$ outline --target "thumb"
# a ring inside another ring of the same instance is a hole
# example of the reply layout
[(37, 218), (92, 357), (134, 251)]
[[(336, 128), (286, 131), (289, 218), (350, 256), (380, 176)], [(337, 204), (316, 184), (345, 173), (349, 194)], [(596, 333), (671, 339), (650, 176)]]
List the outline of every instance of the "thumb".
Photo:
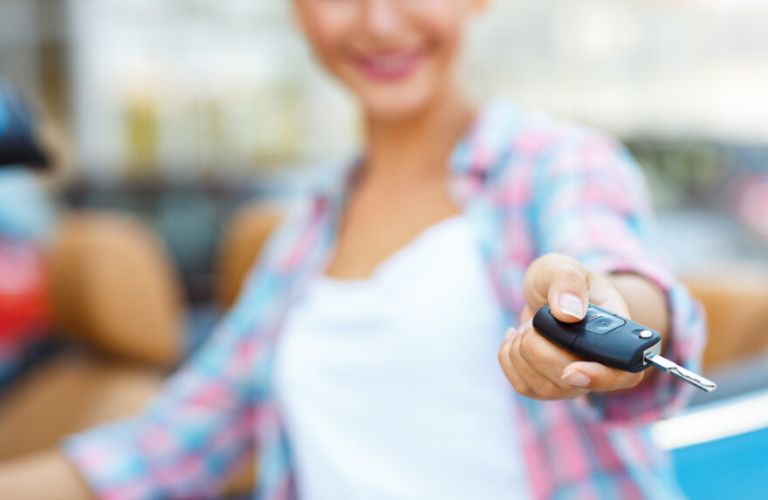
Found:
[(589, 286), (587, 272), (581, 265), (574, 261), (572, 263), (569, 259), (561, 262), (549, 272), (549, 284), (547, 292), (547, 302), (553, 314), (558, 320), (571, 323), (579, 321), (584, 318), (589, 300)]
[(619, 390), (632, 388), (638, 384), (643, 380), (644, 372), (629, 372), (609, 367), (596, 362), (584, 361), (579, 361), (568, 364), (561, 375), (562, 380), (576, 387), (581, 387), (600, 392)]
[(586, 274), (581, 268), (566, 266), (558, 270), (548, 291), (548, 303), (553, 314), (558, 320), (566, 322), (576, 322), (584, 318), (589, 300), (589, 286)]
[(561, 321), (570, 323), (580, 321), (584, 317), (589, 299), (588, 271), (575, 259), (561, 254), (548, 254), (534, 261), (526, 275), (524, 290), (526, 301), (531, 310), (536, 311), (544, 305), (548, 304), (555, 318)]

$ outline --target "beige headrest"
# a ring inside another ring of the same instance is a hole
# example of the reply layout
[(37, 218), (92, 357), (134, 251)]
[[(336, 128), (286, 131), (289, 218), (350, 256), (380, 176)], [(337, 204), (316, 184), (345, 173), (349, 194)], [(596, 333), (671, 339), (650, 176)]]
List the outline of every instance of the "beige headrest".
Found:
[(233, 305), (239, 294), (244, 281), (254, 264), (273, 230), (279, 225), (281, 218), (281, 213), (275, 209), (253, 204), (241, 209), (233, 216), (224, 233), (218, 252), (216, 262), (216, 300), (221, 308), (226, 309)]
[(183, 352), (183, 316), (181, 287), (172, 263), (164, 248), (153, 233), (139, 222), (125, 215), (102, 213), (76, 213), (62, 217), (52, 253), (52, 297), (56, 327), (67, 334), (109, 353), (132, 360), (170, 367), (178, 362)]
[(687, 277), (685, 281), (694, 296), (700, 300), (706, 311), (709, 335), (708, 342), (704, 355), (704, 366), (708, 369), (735, 363), (746, 358), (761, 355), (768, 355), (768, 337), (765, 333), (765, 328), (768, 323), (768, 266), (762, 265), (725, 265), (713, 266), (695, 276)]

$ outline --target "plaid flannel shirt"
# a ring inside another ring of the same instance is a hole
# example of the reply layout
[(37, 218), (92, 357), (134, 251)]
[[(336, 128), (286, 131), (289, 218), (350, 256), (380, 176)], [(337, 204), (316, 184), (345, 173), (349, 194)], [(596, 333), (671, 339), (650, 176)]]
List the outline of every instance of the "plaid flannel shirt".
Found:
[[(229, 470), (256, 451), (260, 463), (256, 499), (277, 500), (296, 498), (290, 451), (272, 393), (273, 351), (283, 318), (301, 284), (322, 268), (334, 243), (349, 181), (340, 181), (335, 188), (312, 198), (293, 214), (276, 233), (252, 273), (236, 306), (223, 320), (211, 339), (169, 379), (160, 394), (141, 416), (73, 436), (63, 446), (100, 498), (111, 499), (215, 497)], [(523, 306), (522, 283), (525, 270), (535, 257), (552, 251), (569, 254), (594, 270), (605, 272), (633, 272), (649, 278), (666, 292), (671, 314), (671, 330), (665, 356), (694, 370), (705, 338), (702, 314), (685, 290), (645, 250), (650, 212), (644, 181), (636, 165), (620, 146), (600, 134), (538, 114), (524, 112), (505, 102), (487, 106), (465, 138), (457, 145), (451, 160), (453, 194), (474, 223), (489, 275), (510, 326)], [(515, 421), (527, 469), (528, 489), (536, 499), (645, 498), (680, 498), (667, 455), (652, 446), (646, 424), (682, 406), (689, 390), (674, 377), (658, 376), (626, 393), (593, 395), (570, 401), (536, 401), (520, 397)]]

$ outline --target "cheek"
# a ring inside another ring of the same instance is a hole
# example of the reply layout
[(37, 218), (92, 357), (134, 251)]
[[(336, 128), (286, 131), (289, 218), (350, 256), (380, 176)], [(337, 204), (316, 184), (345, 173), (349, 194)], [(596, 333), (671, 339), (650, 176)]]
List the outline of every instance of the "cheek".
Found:
[(349, 9), (339, 8), (329, 8), (313, 7), (319, 4), (312, 2), (297, 2), (303, 6), (297, 8), (299, 18), (308, 42), (316, 56), (327, 65), (333, 65), (338, 59), (342, 53), (342, 48), (345, 40), (349, 38), (350, 30), (355, 26), (351, 21), (355, 16)]
[(460, 18), (456, 13), (437, 12), (436, 15), (425, 17), (422, 31), (428, 35), (429, 40), (436, 51), (435, 55), (441, 66), (450, 65), (454, 63), (460, 50), (464, 36), (465, 21)]

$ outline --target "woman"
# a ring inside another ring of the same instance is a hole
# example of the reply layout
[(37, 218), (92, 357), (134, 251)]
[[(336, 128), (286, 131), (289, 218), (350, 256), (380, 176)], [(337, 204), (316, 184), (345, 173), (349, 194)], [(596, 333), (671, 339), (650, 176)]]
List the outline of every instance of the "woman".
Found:
[(72, 437), (61, 455), (41, 457), (17, 474), (17, 482), (35, 468), (52, 479), (60, 498), (90, 490), (105, 498), (151, 498), (212, 496), (231, 468), (255, 447), (260, 460), (258, 496), (266, 499), (549, 498), (673, 498), (679, 495), (664, 458), (638, 427), (680, 404), (683, 389), (673, 377), (633, 374), (579, 359), (548, 342), (529, 326), (531, 313), (547, 303), (561, 321), (579, 321), (590, 301), (662, 331), (667, 357), (689, 365), (700, 350), (703, 336), (697, 311), (683, 289), (646, 257), (641, 234), (647, 219), (647, 201), (637, 169), (615, 144), (596, 133), (500, 104), (476, 111), (453, 76), (467, 19), (482, 6), (482, 0), (294, 0), (297, 16), (317, 57), (357, 98), (365, 118), (366, 142), (362, 159), (335, 191), (321, 193), (290, 218), (269, 245), (239, 302), (209, 344), (171, 379), (162, 393), (141, 418)]

